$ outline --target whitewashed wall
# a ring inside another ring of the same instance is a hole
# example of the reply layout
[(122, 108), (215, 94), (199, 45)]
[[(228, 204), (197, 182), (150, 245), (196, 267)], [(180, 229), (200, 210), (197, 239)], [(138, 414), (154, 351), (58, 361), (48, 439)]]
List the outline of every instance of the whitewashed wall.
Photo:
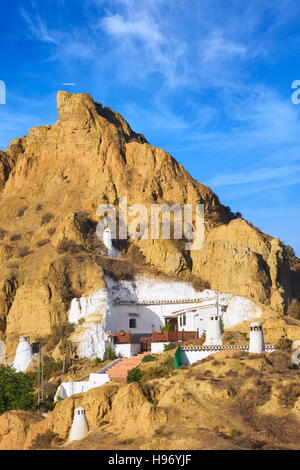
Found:
[(105, 373), (101, 374), (89, 374), (89, 381), (83, 381), (65, 382), (61, 383), (56, 392), (54, 399), (55, 402), (59, 401), (59, 399), (65, 399), (71, 396), (82, 393), (94, 388), (101, 386), (111, 380), (110, 379), (109, 376)]
[(115, 347), (115, 353), (117, 356), (126, 357), (131, 357), (141, 352), (141, 347), (140, 343), (136, 344), (116, 344)]
[(190, 365), (201, 360), (210, 355), (218, 351), (181, 351), (181, 360), (183, 365)]
[[(69, 316), (69, 321), (76, 324), (76, 329), (71, 339), (77, 345), (77, 352), (80, 357), (98, 357), (102, 359), (106, 349), (109, 345), (107, 334), (122, 330), (138, 334), (150, 334), (153, 330), (159, 330), (165, 323), (165, 318), (185, 308), (195, 308), (196, 312), (186, 313), (186, 325), (181, 326), (178, 318), (178, 330), (193, 331), (198, 331), (200, 336), (206, 328), (206, 318), (217, 310), (210, 305), (215, 303), (216, 297), (216, 292), (208, 289), (202, 292), (196, 292), (189, 284), (182, 282), (160, 281), (144, 278), (133, 281), (116, 281), (106, 275), (105, 281), (107, 287), (96, 292), (90, 296), (72, 300)], [(224, 327), (232, 326), (249, 319), (259, 317), (262, 313), (260, 309), (247, 299), (229, 294), (219, 294), (219, 301), (220, 307), (219, 312), (222, 316)], [(175, 303), (176, 300), (185, 300), (187, 299), (196, 299), (202, 301), (200, 305), (208, 308), (199, 308), (199, 303)], [(129, 329), (130, 314), (136, 314), (136, 328)], [(174, 300), (172, 304), (152, 304), (151, 301), (161, 301), (163, 300)], [(116, 302), (125, 302), (134, 301), (137, 305), (120, 305)], [(132, 350), (127, 352), (132, 355)]]
[(154, 343), (151, 343), (151, 353), (155, 354), (159, 354), (163, 352), (164, 350), (164, 346), (170, 344), (169, 342), (158, 342)]

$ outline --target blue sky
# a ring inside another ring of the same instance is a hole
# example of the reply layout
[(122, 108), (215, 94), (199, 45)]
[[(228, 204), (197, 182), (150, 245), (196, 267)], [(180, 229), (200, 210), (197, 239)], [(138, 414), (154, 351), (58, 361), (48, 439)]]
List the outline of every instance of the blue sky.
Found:
[(123, 114), (135, 130), (144, 133), (149, 142), (170, 152), (199, 181), (209, 185), (219, 196), (221, 201), (267, 232), (293, 246), (300, 256), (300, 131), (300, 106), (292, 103), (292, 82), (300, 78), (300, 2), (292, 0), (123, 0), (14, 0), (1, 2), (0, 21), (0, 79), (7, 83), (7, 105), (0, 105), (0, 148), (4, 149), (13, 138), (25, 135), (30, 127), (54, 123), (56, 119), (55, 98), (57, 90), (64, 89), (73, 92), (88, 92), (97, 100)]

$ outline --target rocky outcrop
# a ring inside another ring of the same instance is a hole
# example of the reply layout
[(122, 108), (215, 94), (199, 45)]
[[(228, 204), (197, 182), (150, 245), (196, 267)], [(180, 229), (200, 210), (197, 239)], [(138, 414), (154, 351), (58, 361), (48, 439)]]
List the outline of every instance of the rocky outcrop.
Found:
[[(213, 355), (190, 368), (170, 372), (167, 376), (126, 385), (110, 382), (100, 387), (62, 401), (43, 419), (34, 414), (14, 411), (0, 415), (0, 448), (39, 449), (53, 448), (70, 449), (204, 449), (299, 449), (299, 422), (300, 418), (299, 389), (297, 382), (297, 370), (290, 369), (290, 355), (283, 352), (251, 355), (247, 352), (223, 351)], [(74, 409), (79, 406), (84, 407), (90, 430), (85, 439), (71, 443), (67, 442), (72, 422)], [(144, 363), (143, 372), (153, 370), (153, 365)]]
[[(119, 196), (127, 196), (129, 203), (203, 203), (205, 207), (205, 243), (202, 250), (187, 252), (181, 243), (170, 240), (142, 240), (128, 243), (138, 246), (145, 266), (175, 277), (187, 277), (191, 272), (209, 283), (213, 289), (243, 295), (283, 313), (291, 290), (289, 268), (284, 248), (280, 241), (265, 235), (242, 219), (238, 218), (220, 203), (217, 196), (207, 187), (195, 181), (173, 157), (159, 148), (151, 146), (142, 135), (135, 133), (119, 114), (97, 103), (87, 94), (72, 95), (66, 92), (59, 92), (57, 97), (58, 121), (52, 126), (31, 128), (28, 136), (14, 140), (0, 157), (0, 329), (10, 351), (15, 349), (18, 334), (27, 334), (34, 337), (49, 335), (54, 324), (67, 320), (67, 314), (72, 298), (89, 295), (103, 286), (103, 267), (97, 258), (101, 250), (93, 238), (97, 221), (96, 210), (101, 202), (117, 204)], [(132, 263), (140, 267), (140, 259)]]

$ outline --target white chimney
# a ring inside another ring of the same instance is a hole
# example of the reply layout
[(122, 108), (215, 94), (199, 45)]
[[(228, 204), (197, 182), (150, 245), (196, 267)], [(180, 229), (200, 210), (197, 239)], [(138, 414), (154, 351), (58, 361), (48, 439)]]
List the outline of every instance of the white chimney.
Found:
[(85, 409), (82, 407), (77, 407), (74, 411), (74, 416), (72, 425), (69, 438), (69, 442), (83, 439), (87, 434), (89, 432), (89, 428), (85, 413)]
[(217, 315), (211, 315), (207, 317), (206, 328), (206, 337), (204, 345), (222, 345), (222, 334), (221, 321), (221, 317)]
[(264, 337), (263, 333), (262, 324), (261, 322), (252, 322), (250, 326), (250, 335), (249, 352), (254, 353), (260, 353), (264, 351), (265, 351)]
[(30, 336), (20, 336), (19, 341), (16, 352), (15, 357), (13, 364), (14, 369), (18, 372), (25, 372), (28, 367), (32, 359), (33, 355), (32, 348), (30, 344), (29, 337)]

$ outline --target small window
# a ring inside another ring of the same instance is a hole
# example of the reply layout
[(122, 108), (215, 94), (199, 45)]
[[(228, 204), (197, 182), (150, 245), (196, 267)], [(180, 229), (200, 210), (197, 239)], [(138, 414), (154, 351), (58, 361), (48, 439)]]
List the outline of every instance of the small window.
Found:
[(182, 325), (182, 317), (180, 315), (180, 328)]
[(131, 318), (129, 321), (129, 328), (136, 328), (136, 319)]
[(183, 326), (186, 326), (186, 316), (184, 313), (183, 318)]

